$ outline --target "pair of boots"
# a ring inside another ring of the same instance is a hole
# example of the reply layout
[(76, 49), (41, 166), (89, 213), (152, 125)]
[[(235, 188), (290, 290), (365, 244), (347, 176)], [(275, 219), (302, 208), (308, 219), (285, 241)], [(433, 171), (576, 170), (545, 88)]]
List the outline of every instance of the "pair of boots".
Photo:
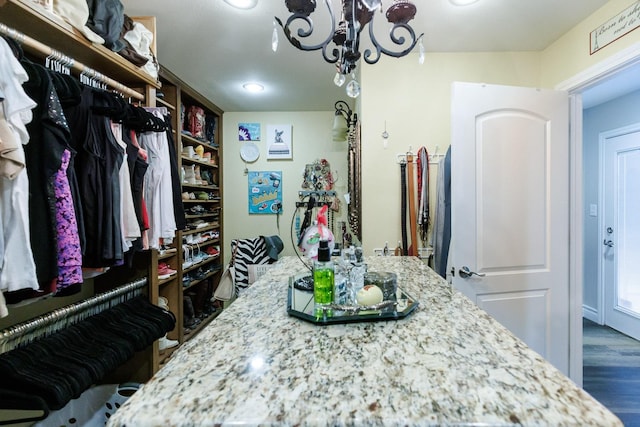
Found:
[(183, 326), (187, 329), (192, 329), (202, 322), (196, 315), (195, 308), (191, 295), (184, 294), (183, 298), (184, 312), (184, 321)]
[(208, 279), (188, 291), (183, 297), (184, 305), (184, 326), (189, 329), (197, 326), (204, 319), (217, 311), (217, 309), (211, 301), (213, 285), (213, 278)]
[[(174, 340), (167, 338), (166, 334), (161, 338), (159, 340), (159, 350), (161, 351), (178, 346), (179, 342), (178, 340)], [(158, 299), (158, 306), (166, 311), (170, 311), (169, 309), (168, 300), (164, 297), (160, 296)]]

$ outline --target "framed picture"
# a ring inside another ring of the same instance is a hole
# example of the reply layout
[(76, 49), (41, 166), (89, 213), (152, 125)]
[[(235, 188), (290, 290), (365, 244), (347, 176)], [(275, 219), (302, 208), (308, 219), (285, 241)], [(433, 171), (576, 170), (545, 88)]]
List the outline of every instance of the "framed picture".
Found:
[(267, 150), (267, 160), (285, 159), (292, 159), (292, 142), (291, 133), (292, 127), (289, 123), (288, 125), (267, 125), (267, 134), (266, 138)]
[(248, 176), (248, 210), (249, 214), (277, 214), (282, 212), (283, 197), (282, 196), (282, 171), (249, 171)]
[(260, 123), (238, 123), (238, 141), (260, 141), (261, 135), (261, 127)]

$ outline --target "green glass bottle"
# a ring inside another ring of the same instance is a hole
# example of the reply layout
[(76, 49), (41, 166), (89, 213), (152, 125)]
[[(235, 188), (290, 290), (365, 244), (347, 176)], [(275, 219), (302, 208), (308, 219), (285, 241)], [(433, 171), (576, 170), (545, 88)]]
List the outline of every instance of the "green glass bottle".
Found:
[(314, 294), (315, 314), (318, 319), (332, 316), (332, 311), (324, 307), (334, 302), (334, 279), (335, 281), (334, 265), (331, 259), (330, 249), (326, 240), (319, 241), (318, 258), (314, 263), (313, 277), (314, 281)]

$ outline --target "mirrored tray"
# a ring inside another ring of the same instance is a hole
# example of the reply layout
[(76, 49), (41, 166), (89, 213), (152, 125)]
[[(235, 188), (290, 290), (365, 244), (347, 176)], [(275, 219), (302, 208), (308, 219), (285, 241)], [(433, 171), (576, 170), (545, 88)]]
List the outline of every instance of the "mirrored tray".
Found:
[(307, 285), (300, 286), (300, 283), (306, 283), (303, 276), (293, 276), (289, 278), (287, 309), (289, 315), (320, 325), (339, 324), (357, 322), (368, 322), (397, 320), (408, 316), (418, 307), (419, 302), (399, 287), (397, 291), (395, 302), (384, 302), (380, 304), (383, 308), (371, 310), (366, 307), (348, 306), (335, 306), (348, 309), (340, 310), (335, 308), (327, 315), (315, 315), (313, 292)]

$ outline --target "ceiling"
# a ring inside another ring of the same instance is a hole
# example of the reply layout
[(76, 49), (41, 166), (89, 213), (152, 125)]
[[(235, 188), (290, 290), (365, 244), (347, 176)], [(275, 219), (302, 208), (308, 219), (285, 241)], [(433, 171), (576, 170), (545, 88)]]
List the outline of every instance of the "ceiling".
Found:
[[(274, 15), (285, 21), (289, 16), (284, 0), (258, 0), (258, 6), (249, 10), (235, 9), (222, 0), (190, 0), (186, 2), (171, 0), (121, 0), (129, 16), (154, 15), (157, 19), (158, 61), (226, 111), (331, 111), (336, 100), (345, 99), (344, 88), (337, 88), (332, 81), (335, 71), (334, 65), (324, 62), (320, 52), (303, 52), (291, 46), (278, 26), (279, 46), (275, 54), (271, 49)], [(427, 52), (502, 51), (540, 51), (603, 5), (608, 0), (482, 0), (468, 7), (453, 6), (446, 0), (413, 0), (418, 8), (417, 17), (410, 23), (417, 33), (424, 32), (424, 44)], [(317, 10), (312, 16), (316, 32), (328, 31), (325, 0), (318, 0)], [(264, 93), (249, 94), (241, 87), (245, 82), (261, 82), (265, 87)], [(375, 19), (376, 28), (383, 28), (387, 20), (378, 14)], [(334, 10), (340, 10), (339, 0), (332, 0)], [(390, 5), (390, 0), (383, 0), (383, 7)], [(360, 64), (365, 67), (376, 65)]]

